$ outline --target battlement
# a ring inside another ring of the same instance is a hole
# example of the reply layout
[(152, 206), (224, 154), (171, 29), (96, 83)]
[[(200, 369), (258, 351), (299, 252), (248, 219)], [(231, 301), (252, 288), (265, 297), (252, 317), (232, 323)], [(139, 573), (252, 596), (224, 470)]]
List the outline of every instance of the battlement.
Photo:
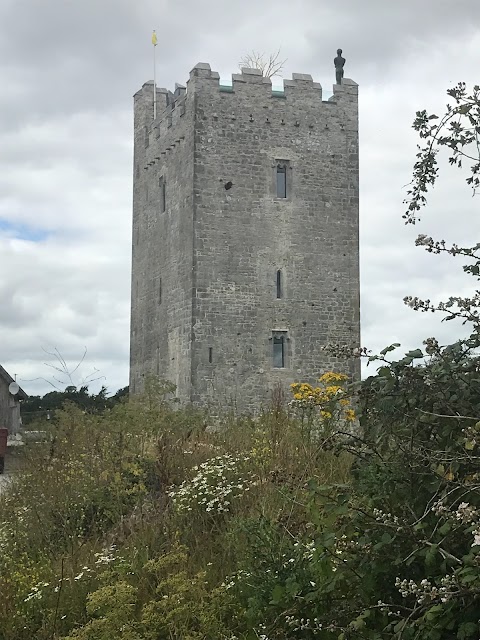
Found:
[[(175, 109), (180, 106), (178, 114), (183, 115), (187, 96), (197, 93), (214, 92), (232, 94), (236, 94), (241, 97), (246, 96), (250, 99), (282, 99), (294, 103), (307, 97), (323, 104), (331, 104), (348, 102), (357, 104), (358, 98), (358, 84), (349, 78), (344, 78), (341, 85), (333, 84), (333, 95), (326, 100), (323, 99), (323, 93), (321, 84), (313, 81), (311, 74), (293, 73), (292, 78), (283, 80), (283, 89), (273, 89), (271, 79), (262, 75), (262, 70), (251, 68), (242, 68), (240, 73), (233, 73), (231, 77), (231, 84), (220, 84), (220, 76), (218, 72), (211, 70), (209, 63), (197, 63), (190, 73), (189, 79), (186, 86), (176, 83), (174, 92), (162, 87), (156, 87), (157, 117), (156, 123), (171, 118)], [(152, 79), (144, 84), (141, 90), (135, 94), (135, 100), (150, 100), (153, 104), (153, 95), (154, 85)]]
[(141, 132), (139, 141), (143, 146), (142, 137), (148, 150), (150, 166), (154, 164), (153, 159), (176, 149), (194, 127), (193, 121), (211, 118), (222, 127), (241, 127), (256, 122), (256, 126), (262, 123), (273, 131), (275, 126), (294, 127), (298, 135), (299, 128), (348, 131), (358, 131), (358, 85), (352, 79), (344, 79), (341, 85), (333, 85), (333, 96), (323, 100), (321, 84), (314, 81), (310, 74), (293, 73), (291, 79), (283, 79), (283, 89), (273, 89), (271, 79), (263, 76), (261, 69), (243, 68), (240, 73), (232, 73), (232, 85), (221, 85), (219, 73), (211, 70), (209, 63), (198, 63), (192, 70), (186, 86), (176, 83), (174, 91), (161, 87), (156, 87), (157, 118), (153, 119), (153, 99), (154, 85), (153, 81), (146, 82), (140, 91), (135, 94), (135, 125)]
[[(231, 85), (221, 85), (219, 73), (211, 70), (209, 63), (199, 63), (191, 70), (187, 91), (200, 87), (204, 89), (209, 86), (214, 88), (221, 92), (230, 93), (242, 92), (247, 89), (251, 95), (253, 86), (256, 86), (263, 96), (270, 94), (271, 98), (294, 98), (299, 94), (307, 91), (316, 94), (322, 101), (322, 87), (320, 83), (313, 81), (311, 74), (293, 73), (292, 78), (283, 80), (283, 91), (272, 90), (272, 83), (270, 78), (263, 76), (262, 70), (253, 68), (242, 68), (240, 73), (234, 73), (231, 77)], [(333, 95), (327, 102), (335, 102), (338, 98), (342, 99), (346, 97), (355, 99), (358, 94), (358, 84), (351, 79), (345, 78), (342, 85), (333, 84)]]

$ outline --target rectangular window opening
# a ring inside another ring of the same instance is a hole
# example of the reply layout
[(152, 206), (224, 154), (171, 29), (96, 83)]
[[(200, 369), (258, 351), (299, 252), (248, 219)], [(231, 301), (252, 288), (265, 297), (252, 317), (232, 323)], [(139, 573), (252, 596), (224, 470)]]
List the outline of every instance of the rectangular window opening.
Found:
[(277, 333), (273, 337), (273, 368), (285, 368), (285, 350), (286, 344), (285, 335), (281, 335)]
[(287, 175), (286, 166), (282, 165), (277, 165), (276, 174), (276, 189), (278, 198), (287, 198), (287, 180), (286, 182)]
[(161, 213), (165, 212), (166, 208), (166, 184), (165, 180), (162, 176), (159, 180), (160, 196), (160, 211)]
[(282, 298), (282, 274), (281, 270), (277, 270), (276, 275), (276, 298), (278, 299)]
[(209, 347), (208, 352), (208, 359), (209, 363), (212, 363), (213, 361), (213, 348), (211, 347)]

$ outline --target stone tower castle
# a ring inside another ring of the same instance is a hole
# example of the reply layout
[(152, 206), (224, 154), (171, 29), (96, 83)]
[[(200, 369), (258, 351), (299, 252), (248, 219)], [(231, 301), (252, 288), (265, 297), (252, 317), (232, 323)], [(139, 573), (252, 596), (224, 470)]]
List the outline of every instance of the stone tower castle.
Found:
[(252, 68), (233, 75), (232, 86), (222, 86), (209, 64), (199, 63), (192, 71), (186, 88), (177, 84), (174, 93), (157, 88), (157, 119), (153, 119), (153, 82), (146, 83), (134, 98), (134, 194), (130, 389), (134, 393), (141, 391), (145, 374), (152, 373), (175, 383), (180, 400), (253, 410), (265, 402), (272, 388), (280, 384), (286, 389), (294, 381), (314, 382), (324, 370), (343, 371), (355, 376), (359, 373), (357, 361), (337, 360), (322, 348), (329, 342), (359, 346), (359, 201), (358, 86), (349, 78), (333, 88), (333, 97), (323, 102), (321, 86), (306, 74), (293, 74), (293, 79), (284, 81), (283, 91), (272, 91), (271, 81)]

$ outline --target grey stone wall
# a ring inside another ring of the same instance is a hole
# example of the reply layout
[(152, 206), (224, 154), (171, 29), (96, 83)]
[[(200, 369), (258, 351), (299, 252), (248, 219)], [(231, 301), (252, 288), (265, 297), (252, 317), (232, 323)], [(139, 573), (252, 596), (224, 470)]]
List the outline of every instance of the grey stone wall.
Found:
[[(278, 384), (286, 388), (295, 380), (314, 382), (323, 371), (335, 369), (359, 376), (358, 362), (337, 361), (321, 349), (329, 342), (359, 345), (358, 164), (358, 86), (349, 79), (334, 88), (333, 100), (323, 101), (321, 87), (308, 75), (294, 74), (293, 79), (284, 81), (284, 93), (272, 93), (271, 82), (252, 69), (233, 76), (233, 88), (220, 88), (218, 75), (201, 63), (191, 72), (186, 94), (177, 89), (177, 96), (158, 90), (159, 100), (172, 102), (152, 125), (153, 86), (146, 84), (135, 98), (135, 152), (131, 378), (133, 391), (140, 389), (142, 374), (151, 371), (176, 382), (181, 399), (241, 409), (256, 409), (267, 400), (270, 390)], [(273, 368), (273, 335), (286, 336), (285, 368)], [(278, 161), (287, 167), (287, 198), (277, 198), (275, 180)], [(166, 211), (162, 214), (158, 176), (166, 176)], [(282, 275), (282, 297), (277, 299), (276, 276), (278, 269)], [(160, 277), (162, 281), (162, 302), (156, 295)]]
[[(193, 174), (194, 158), (193, 109), (185, 110), (185, 91), (179, 90), (175, 96), (162, 89), (157, 90), (159, 116), (153, 123), (153, 83), (148, 83), (135, 95), (133, 226), (131, 337), (131, 356), (130, 383), (133, 393), (142, 389), (145, 374), (151, 373), (176, 383), (179, 398), (190, 401), (192, 298), (193, 220)], [(163, 196), (160, 180), (165, 184), (165, 211), (162, 205)], [(166, 108), (167, 98), (171, 104)]]

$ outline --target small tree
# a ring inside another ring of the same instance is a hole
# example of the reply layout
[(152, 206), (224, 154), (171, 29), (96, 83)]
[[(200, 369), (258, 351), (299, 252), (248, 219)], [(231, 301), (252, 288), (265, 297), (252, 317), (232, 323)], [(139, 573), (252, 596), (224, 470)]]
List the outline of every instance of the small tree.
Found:
[(473, 188), (474, 195), (480, 184), (480, 86), (474, 85), (472, 92), (468, 91), (465, 83), (461, 82), (451, 89), (447, 90), (447, 94), (454, 100), (454, 106), (447, 104), (445, 114), (440, 118), (435, 114), (428, 114), (426, 110), (417, 112), (413, 127), (425, 142), (424, 146), (418, 145), (417, 159), (414, 165), (413, 178), (406, 202), (409, 208), (403, 216), (407, 223), (415, 224), (418, 218), (418, 212), (426, 203), (426, 192), (435, 185), (438, 175), (437, 155), (443, 147), (449, 150), (449, 164), (461, 169), (467, 164), (469, 174), (465, 181)]
[(114, 397), (107, 398), (107, 389), (104, 385), (97, 394), (89, 392), (89, 385), (106, 377), (99, 374), (99, 370), (95, 368), (86, 376), (80, 378), (79, 369), (84, 362), (87, 352), (86, 346), (81, 357), (75, 366), (71, 367), (60, 351), (56, 347), (51, 351), (41, 348), (55, 363), (45, 361), (44, 365), (55, 371), (51, 380), (44, 377), (36, 378), (30, 381), (42, 380), (55, 389), (43, 396), (31, 396), (22, 403), (22, 418), (25, 425), (30, 424), (38, 420), (49, 420), (53, 412), (62, 408), (66, 402), (71, 402), (85, 411), (94, 412), (100, 412), (108, 407), (112, 407), (121, 400), (123, 396), (128, 396), (128, 388), (118, 390)]
[[(407, 224), (415, 224), (418, 219), (418, 211), (427, 204), (426, 193), (435, 185), (439, 171), (437, 157), (442, 149), (448, 149), (449, 164), (468, 171), (466, 182), (472, 189), (474, 196), (480, 185), (480, 86), (475, 85), (472, 91), (468, 91), (465, 83), (460, 83), (446, 92), (454, 101), (454, 106), (447, 104), (445, 113), (442, 117), (422, 111), (417, 112), (413, 127), (425, 143), (418, 147), (417, 159), (414, 165), (413, 178), (406, 202), (408, 208), (403, 216)], [(434, 304), (429, 300), (422, 300), (417, 297), (408, 296), (403, 301), (415, 310), (428, 311), (441, 311), (447, 314), (445, 320), (462, 319), (464, 324), (468, 322), (472, 324), (472, 334), (466, 346), (470, 348), (480, 345), (480, 292), (477, 288), (470, 297), (451, 296), (447, 301)], [(463, 265), (463, 270), (478, 279), (480, 275), (480, 242), (471, 247), (461, 247), (456, 244), (448, 246), (444, 240), (437, 241), (422, 233), (416, 240), (416, 246), (422, 246), (430, 253), (446, 253), (452, 256), (461, 256), (467, 259), (468, 263)]]
[(287, 59), (280, 60), (280, 47), (277, 51), (267, 55), (263, 53), (253, 50), (242, 57), (239, 62), (239, 68), (254, 68), (262, 71), (263, 76), (270, 78), (281, 75)]
[(38, 380), (42, 380), (48, 384), (56, 390), (61, 392), (70, 387), (77, 389), (84, 386), (87, 389), (89, 385), (101, 379), (105, 379), (104, 375), (97, 375), (100, 371), (94, 367), (92, 372), (79, 380), (75, 381), (74, 377), (83, 363), (87, 354), (87, 348), (85, 347), (82, 356), (76, 365), (71, 369), (66, 360), (56, 346), (51, 352), (42, 347), (42, 349), (55, 363), (44, 362), (44, 365), (58, 373), (52, 375), (53, 381), (43, 377), (39, 377), (23, 381), (28, 382), (33, 382)]

